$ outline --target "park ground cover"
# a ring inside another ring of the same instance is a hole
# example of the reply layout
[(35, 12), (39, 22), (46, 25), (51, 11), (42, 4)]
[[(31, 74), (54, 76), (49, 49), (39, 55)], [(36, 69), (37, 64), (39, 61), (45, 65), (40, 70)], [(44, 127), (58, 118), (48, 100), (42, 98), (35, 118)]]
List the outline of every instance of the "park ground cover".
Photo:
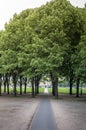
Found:
[[(58, 90), (59, 94), (69, 94), (69, 87), (58, 87)], [(46, 89), (44, 87), (40, 87), (39, 89), (39, 93), (44, 93), (44, 89)], [(27, 91), (25, 92), (30, 93), (32, 92), (32, 88), (31, 87), (27, 87)], [(84, 86), (82, 89), (82, 93), (85, 94), (86, 94), (86, 88)], [(76, 88), (74, 86), (73, 88), (72, 91), (73, 89), (73, 94), (76, 94)], [(13, 88), (11, 86), (9, 89), (10, 93), (13, 93)], [(20, 88), (18, 86), (16, 90), (18, 94), (19, 92), (20, 94)], [(52, 93), (52, 88), (48, 88), (48, 92), (51, 93)], [(2, 93), (4, 93), (4, 88), (2, 88)], [(81, 94), (81, 89), (80, 87), (79, 94)], [(22, 89), (22, 92), (24, 92), (24, 86)]]
[[(69, 87), (58, 87), (58, 92), (62, 94), (69, 94)], [(82, 91), (83, 94), (86, 94), (86, 88), (83, 88)], [(76, 88), (71, 89), (73, 90), (73, 94), (77, 93), (76, 92)], [(48, 88), (48, 91), (51, 93), (52, 92), (52, 88)], [(80, 88), (79, 93), (81, 93), (81, 89)]]
[[(26, 92), (27, 93), (31, 93), (32, 92), (32, 88), (31, 87), (27, 87)], [(40, 88), (39, 87), (39, 92), (42, 93), (44, 92), (44, 87)], [(18, 86), (16, 89), (17, 94), (18, 93), (20, 93), (20, 88)], [(10, 87), (9, 90), (10, 93), (13, 93), (13, 87)], [(24, 94), (24, 87), (22, 87), (22, 91)], [(4, 88), (2, 88), (2, 93), (4, 93)]]

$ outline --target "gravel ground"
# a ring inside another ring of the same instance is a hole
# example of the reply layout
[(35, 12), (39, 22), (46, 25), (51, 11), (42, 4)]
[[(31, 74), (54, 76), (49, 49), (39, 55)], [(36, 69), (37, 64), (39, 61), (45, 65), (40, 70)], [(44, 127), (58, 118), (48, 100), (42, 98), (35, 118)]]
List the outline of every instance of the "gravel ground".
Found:
[(39, 103), (39, 99), (34, 98), (34, 99), (26, 97), (15, 97), (17, 98), (11, 97), (12, 98), (8, 97), (2, 97), (1, 95), (0, 100), (0, 130), (27, 130), (30, 124), (34, 114), (36, 110)]
[(52, 107), (55, 117), (58, 129), (59, 130), (86, 130), (86, 98), (80, 98), (78, 99), (73, 97), (71, 98), (67, 98), (63, 97), (62, 99), (57, 99), (59, 100), (52, 99), (51, 101)]
[[(16, 97), (1, 96), (0, 99), (0, 130), (28, 130), (28, 129), (33, 118), (34, 114), (36, 111), (40, 101), (41, 97), (41, 96), (37, 96), (36, 98), (26, 97)], [(69, 98), (68, 96), (66, 97), (61, 98), (57, 100), (52, 98), (52, 95), (51, 98), (51, 103), (52, 107), (55, 117), (58, 129), (59, 130), (86, 130), (86, 98), (80, 98), (78, 99), (73, 97)], [(45, 95), (41, 95), (43, 96)]]

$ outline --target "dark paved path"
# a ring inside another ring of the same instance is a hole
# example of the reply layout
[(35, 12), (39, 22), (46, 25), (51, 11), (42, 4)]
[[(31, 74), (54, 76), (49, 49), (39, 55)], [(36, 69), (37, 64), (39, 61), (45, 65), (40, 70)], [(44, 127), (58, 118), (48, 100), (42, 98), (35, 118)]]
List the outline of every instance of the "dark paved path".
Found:
[(40, 103), (39, 107), (35, 116), (33, 119), (32, 123), (29, 130), (57, 130), (57, 128), (53, 113), (51, 107), (50, 101), (48, 96), (46, 94), (42, 99)]

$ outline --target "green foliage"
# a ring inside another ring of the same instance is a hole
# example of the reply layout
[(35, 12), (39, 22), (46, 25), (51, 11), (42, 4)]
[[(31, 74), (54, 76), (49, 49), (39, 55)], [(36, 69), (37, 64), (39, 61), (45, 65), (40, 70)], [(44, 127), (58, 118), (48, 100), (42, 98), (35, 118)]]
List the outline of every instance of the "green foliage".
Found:
[(69, 77), (72, 69), (76, 77), (80, 75), (82, 77), (86, 78), (85, 77), (86, 73), (86, 32), (85, 34), (86, 26), (86, 19), (84, 20), (85, 15), (86, 13), (86, 9), (81, 10), (81, 9), (73, 7), (67, 0), (51, 0), (51, 2), (50, 2), (45, 5), (35, 9), (28, 9), (23, 11), (19, 14), (14, 14), (13, 19), (10, 20), (8, 24), (5, 24), (5, 29), (4, 31), (0, 31), (0, 73), (13, 73), (15, 70), (19, 74), (30, 77), (30, 78), (34, 77), (38, 75), (46, 74), (52, 72), (57, 76), (62, 76)]

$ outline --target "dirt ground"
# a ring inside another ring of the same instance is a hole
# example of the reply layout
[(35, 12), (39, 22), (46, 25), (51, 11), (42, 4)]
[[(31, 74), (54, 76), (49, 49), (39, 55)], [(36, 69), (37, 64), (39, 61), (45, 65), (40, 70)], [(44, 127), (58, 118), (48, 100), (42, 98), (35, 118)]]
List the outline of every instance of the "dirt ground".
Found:
[(36, 110), (39, 103), (39, 99), (33, 98), (35, 99), (33, 99), (29, 97), (5, 97), (1, 96), (0, 99), (0, 130), (27, 130), (30, 124), (34, 114)]
[(62, 97), (57, 100), (53, 99), (51, 101), (52, 107), (55, 117), (57, 125), (58, 130), (86, 130), (86, 97), (84, 98), (68, 97), (64, 97), (64, 95), (62, 99)]
[[(29, 127), (35, 113), (39, 104), (41, 98), (38, 95), (36, 98), (32, 98), (27, 96), (28, 97), (16, 97), (16, 98), (12, 96), (12, 97), (5, 96), (1, 96), (0, 99), (0, 130), (28, 130)], [(80, 98), (78, 99), (74, 97), (70, 98), (68, 97), (64, 97), (64, 96), (58, 99), (59, 100), (52, 98), (54, 97), (50, 96), (51, 100), (52, 109), (54, 113), (58, 129), (59, 130), (86, 130), (86, 97), (84, 98)], [(44, 96), (43, 94), (42, 96)]]

